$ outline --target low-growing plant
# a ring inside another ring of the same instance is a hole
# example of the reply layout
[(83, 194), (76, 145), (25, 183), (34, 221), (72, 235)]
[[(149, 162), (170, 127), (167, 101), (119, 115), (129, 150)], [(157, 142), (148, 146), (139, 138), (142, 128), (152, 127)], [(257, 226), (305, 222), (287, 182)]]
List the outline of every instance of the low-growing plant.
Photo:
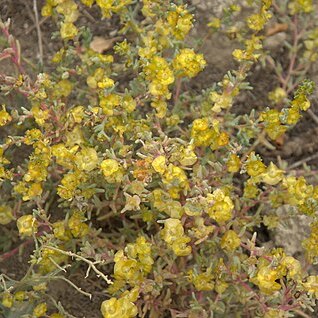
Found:
[[(85, 267), (87, 277), (94, 279), (104, 294), (104, 301), (99, 305), (103, 318), (156, 317), (308, 317), (314, 312), (318, 291), (318, 277), (314, 270), (318, 255), (318, 186), (312, 185), (281, 161), (275, 162), (263, 160), (257, 150), (259, 145), (272, 148), (285, 132), (296, 124), (310, 107), (310, 96), (314, 90), (313, 82), (305, 78), (312, 65), (318, 58), (318, 24), (315, 19), (315, 6), (312, 0), (250, 1), (244, 8), (238, 0), (226, 7), (221, 17), (211, 17), (208, 24), (210, 34), (217, 32), (234, 40), (238, 48), (233, 51), (236, 68), (228, 71), (219, 83), (203, 83), (202, 92), (190, 89), (195, 77), (206, 68), (207, 62), (200, 50), (200, 42), (186, 40), (196, 21), (192, 12), (182, 1), (152, 0), (47, 0), (41, 14), (55, 21), (59, 29), (51, 34), (53, 39), (60, 39), (61, 47), (49, 62), (44, 58), (44, 64), (36, 75), (24, 62), (19, 43), (12, 34), (9, 21), (1, 21), (0, 27), (5, 45), (0, 55), (1, 60), (11, 61), (16, 70), (8, 74), (0, 73), (2, 107), (0, 111), (0, 176), (1, 186), (0, 222), (4, 230), (2, 262), (6, 262), (27, 246), (32, 246), (28, 269), (23, 278), (17, 280), (5, 274), (0, 275), (1, 311), (3, 317), (72, 317), (50, 293), (50, 283), (60, 279), (87, 297), (93, 297), (67, 276), (72, 268)], [(279, 207), (284, 207), (284, 219), (305, 214), (312, 229), (303, 243), (306, 259), (302, 260), (287, 254), (282, 248), (265, 246), (257, 235), (266, 229), (276, 228), (280, 220)], [(269, 92), (268, 99), (246, 107), (249, 112), (239, 116), (232, 107), (237, 104), (237, 96), (253, 88), (247, 80), (257, 64), (272, 69), (276, 77), (276, 88)], [(266, 29), (266, 23), (272, 19), (287, 32), (285, 66), (262, 46), (263, 41), (273, 30)], [(108, 40), (96, 38), (88, 26), (77, 22), (81, 11), (88, 13), (91, 7), (98, 8), (101, 19), (108, 21), (115, 31), (116, 38)]]

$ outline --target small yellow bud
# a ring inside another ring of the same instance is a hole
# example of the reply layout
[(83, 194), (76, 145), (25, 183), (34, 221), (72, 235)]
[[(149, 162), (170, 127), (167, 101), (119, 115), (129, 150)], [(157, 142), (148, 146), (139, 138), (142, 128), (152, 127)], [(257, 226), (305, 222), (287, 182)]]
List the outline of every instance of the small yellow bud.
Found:
[(104, 175), (105, 176), (107, 177), (112, 175), (118, 171), (120, 167), (119, 163), (116, 160), (112, 159), (105, 159), (107, 160), (103, 160), (100, 166), (101, 166), (102, 171)]
[(47, 310), (47, 304), (45, 303), (41, 303), (39, 304), (35, 307), (33, 311), (33, 315), (36, 317), (40, 317), (44, 316)]
[(166, 160), (165, 156), (162, 155), (155, 158), (152, 163), (152, 167), (153, 167), (155, 171), (161, 174), (162, 174), (166, 171), (167, 167), (166, 164)]
[(6, 205), (0, 205), (0, 224), (5, 225), (11, 222), (14, 218), (12, 214), (12, 208)]
[(221, 243), (221, 247), (226, 250), (232, 252), (240, 246), (241, 241), (238, 235), (233, 230), (229, 230), (225, 232), (226, 233), (222, 236)]
[(9, 292), (5, 292), (2, 297), (2, 305), (7, 308), (11, 308), (13, 305), (13, 301), (14, 301), (13, 297)]
[(20, 235), (23, 236), (30, 236), (33, 234), (37, 232), (38, 223), (36, 219), (31, 215), (22, 215), (17, 221), (17, 225), (19, 232)]

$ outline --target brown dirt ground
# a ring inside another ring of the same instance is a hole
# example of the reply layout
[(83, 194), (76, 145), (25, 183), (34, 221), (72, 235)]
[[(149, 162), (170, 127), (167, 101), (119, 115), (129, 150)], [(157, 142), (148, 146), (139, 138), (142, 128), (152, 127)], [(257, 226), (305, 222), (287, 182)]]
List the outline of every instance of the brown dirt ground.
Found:
[[(84, 279), (86, 269), (81, 267), (69, 275), (69, 279), (73, 281), (84, 290), (93, 293), (92, 301), (77, 292), (64, 282), (55, 282), (50, 285), (50, 291), (57, 301), (61, 301), (65, 309), (74, 316), (79, 318), (83, 317), (90, 318), (100, 317), (99, 305), (104, 298), (104, 291), (102, 286), (95, 286), (96, 282), (92, 274), (89, 279)], [(29, 68), (35, 72), (37, 71), (38, 51), (38, 37), (35, 27), (32, 1), (18, 0), (0, 0), (0, 16), (3, 21), (10, 17), (12, 21), (12, 30), (21, 43), (22, 51)], [(276, 145), (278, 149), (272, 150), (261, 148), (257, 149), (264, 156), (266, 161), (272, 160), (276, 162), (279, 155), (290, 164), (306, 158), (318, 151), (317, 125), (311, 116), (305, 114), (301, 121), (287, 135), (283, 146)], [(201, 50), (205, 55), (208, 66), (191, 85), (192, 90), (199, 92), (203, 88), (221, 80), (226, 71), (235, 67), (231, 54), (236, 43), (225, 37), (213, 35), (206, 39), (202, 45)], [(254, 91), (245, 93), (239, 97), (234, 109), (238, 113), (248, 113), (258, 100), (266, 100), (266, 93), (275, 86), (274, 73), (255, 66), (249, 79), (255, 86)], [(221, 1), (193, 0), (198, 8), (196, 15), (196, 27), (192, 34), (193, 38), (199, 35), (203, 39), (207, 33), (206, 23), (211, 15), (218, 14)], [(32, 250), (32, 246), (27, 246), (20, 256), (16, 255), (8, 261), (0, 263), (0, 271), (16, 278), (22, 277), (28, 268), (26, 261)], [(48, 19), (40, 17), (45, 63), (49, 60), (60, 46), (58, 41), (50, 39), (51, 30), (56, 30), (54, 23)], [(83, 15), (80, 19), (79, 23), (91, 25), (94, 35), (103, 35), (112, 29), (111, 22), (98, 22), (98, 13), (93, 10), (89, 12), (82, 10)], [(314, 65), (309, 76), (318, 83), (318, 65)], [(0, 72), (10, 73), (10, 66), (4, 62), (0, 62)], [(313, 99), (312, 111), (318, 115), (318, 99), (316, 94)], [(318, 158), (308, 162), (314, 169), (318, 167)], [(283, 49), (275, 47), (277, 57), (282, 56)], [(38, 0), (38, 8), (42, 6), (44, 0)], [(208, 2), (213, 4), (209, 7), (204, 7)], [(19, 243), (15, 242), (13, 248)], [(292, 153), (289, 149), (295, 149)]]

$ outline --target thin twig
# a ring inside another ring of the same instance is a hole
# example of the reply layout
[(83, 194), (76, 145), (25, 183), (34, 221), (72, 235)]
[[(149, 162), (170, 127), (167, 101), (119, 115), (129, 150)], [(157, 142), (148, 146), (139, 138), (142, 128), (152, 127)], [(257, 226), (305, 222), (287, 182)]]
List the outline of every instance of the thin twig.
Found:
[(310, 316), (300, 310), (296, 309), (294, 309), (292, 310), (300, 316), (306, 318), (312, 318)]
[(180, 94), (181, 90), (182, 80), (181, 78), (178, 78), (176, 82), (176, 89), (174, 97), (174, 105), (176, 105), (179, 99)]
[(294, 163), (288, 167), (289, 170), (293, 169), (304, 164), (305, 163), (315, 159), (318, 158), (318, 153), (315, 154), (310, 156)]
[(296, 14), (294, 17), (294, 22), (293, 43), (292, 54), (290, 59), (290, 63), (288, 68), (288, 72), (285, 78), (285, 82), (283, 85), (283, 89), (286, 91), (288, 87), (288, 84), (291, 78), (292, 72), (294, 68), (296, 61), (298, 53), (297, 49), (298, 47), (298, 42), (300, 37), (298, 33), (298, 19)]
[[(98, 277), (102, 277), (107, 283), (108, 284), (113, 284), (113, 282), (109, 279), (107, 275), (104, 274), (96, 268), (95, 263), (79, 255), (69, 251), (64, 251), (60, 249), (50, 246), (43, 246), (46, 248), (57, 251), (58, 252), (65, 255), (76, 258), (88, 264), (90, 268), (92, 268), (95, 273), (96, 273)], [(99, 263), (101, 263), (100, 261)]]
[(40, 25), (39, 20), (38, 10), (37, 5), (37, 0), (33, 0), (33, 8), (35, 16), (35, 21), (37, 33), (38, 38), (39, 54), (39, 60), (41, 65), (43, 65), (43, 49), (42, 38)]
[[(35, 24), (31, 26), (25, 31), (25, 35), (29, 34), (35, 27), (36, 29), (36, 25)], [(39, 26), (40, 26), (46, 21), (50, 18), (48, 17), (43, 17), (39, 22)]]
[(91, 299), (92, 299), (92, 294), (89, 293), (84, 291), (79, 287), (74, 284), (73, 282), (66, 278), (62, 276), (61, 276), (57, 277), (57, 278), (65, 281), (79, 292), (88, 297)]
[(318, 126), (318, 116), (310, 109), (308, 109), (307, 112), (311, 117)]

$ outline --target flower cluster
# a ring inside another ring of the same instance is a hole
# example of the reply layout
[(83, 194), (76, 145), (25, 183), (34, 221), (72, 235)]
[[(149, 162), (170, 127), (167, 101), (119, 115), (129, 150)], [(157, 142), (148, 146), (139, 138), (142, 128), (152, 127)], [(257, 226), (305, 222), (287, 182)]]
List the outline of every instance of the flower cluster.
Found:
[[(11, 307), (15, 316), (29, 315), (33, 317), (60, 318), (69, 315), (50, 293), (52, 280), (61, 280), (85, 296), (92, 296), (73, 281), (72, 269), (87, 266), (86, 276), (108, 292), (99, 307), (104, 318), (132, 318), (138, 316), (159, 316), (206, 317), (207, 313), (219, 317), (285, 317), (312, 311), (313, 303), (318, 298), (317, 275), (308, 272), (301, 262), (281, 249), (264, 244), (261, 233), (264, 227), (276, 231), (281, 221), (299, 215), (308, 219), (312, 229), (303, 242), (307, 265), (316, 263), (318, 259), (318, 186), (311, 185), (301, 170), (294, 172), (286, 168), (288, 163), (260, 156), (261, 146), (275, 147), (265, 138), (276, 140), (300, 120), (302, 115), (310, 106), (309, 96), (314, 91), (313, 82), (301, 78), (317, 56), (317, 23), (313, 18), (311, 32), (304, 22), (314, 7), (313, 1), (291, 1), (285, 6), (266, 0), (248, 1), (250, 7), (244, 23), (235, 23), (240, 7), (234, 4), (224, 9), (221, 16), (211, 19), (209, 32), (217, 30), (238, 41), (239, 45), (232, 53), (236, 66), (215, 83), (194, 79), (208, 64), (199, 47), (186, 38), (195, 22), (191, 9), (181, 1), (151, 0), (47, 0), (41, 11), (44, 16), (53, 18), (60, 30), (53, 35), (62, 39), (47, 71), (34, 76), (21, 66), (18, 45), (8, 36), (8, 49), (0, 53), (0, 58), (10, 58), (21, 74), (0, 77), (5, 102), (0, 111), (0, 152), (0, 223), (4, 228), (1, 248), (6, 249), (0, 259), (6, 260), (24, 249), (19, 247), (9, 250), (11, 242), (32, 247), (29, 270), (21, 281), (10, 280), (6, 274), (0, 277), (0, 315), (10, 316)], [(237, 96), (252, 88), (247, 79), (256, 63), (276, 68), (275, 60), (263, 48), (263, 40), (272, 30), (263, 32), (265, 25), (272, 15), (276, 16), (279, 26), (296, 35), (295, 46), (290, 52), (291, 61), (286, 73), (278, 67), (274, 71), (280, 84), (275, 83), (265, 102), (274, 108), (260, 109), (261, 102), (247, 115), (236, 115), (237, 106), (242, 105)], [(94, 19), (101, 18), (110, 31), (106, 50), (96, 48), (95, 32), (86, 25), (80, 25), (82, 12)], [(0, 23), (4, 36), (9, 34), (8, 24)], [(283, 207), (285, 212), (282, 218), (278, 212)]]
[(180, 220), (178, 219), (170, 218), (165, 220), (164, 224), (164, 228), (162, 229), (160, 233), (162, 238), (171, 248), (177, 257), (178, 256), (186, 256), (190, 254), (192, 250), (190, 246), (186, 244), (192, 240), (186, 235), (185, 235), (183, 226)]
[(309, 13), (313, 11), (314, 9), (313, 4), (313, 0), (292, 0), (288, 5), (290, 12), (294, 15), (301, 12), (305, 13)]
[[(268, 109), (260, 115), (260, 121), (264, 122), (265, 130), (270, 138), (274, 140), (283, 134), (287, 129), (289, 125), (294, 125), (298, 122), (301, 117), (301, 111), (306, 111), (310, 106), (310, 102), (307, 96), (312, 93), (313, 89), (313, 83), (309, 81), (304, 81), (302, 85), (298, 89), (295, 94), (294, 98), (291, 102), (289, 108), (283, 108), (280, 112), (276, 109)], [(282, 98), (272, 95), (272, 98), (276, 101)]]
[(123, 293), (119, 299), (114, 298), (114, 297), (104, 301), (101, 306), (101, 311), (104, 318), (121, 318), (119, 317), (131, 318), (136, 316), (138, 312), (138, 310), (135, 304), (133, 303), (137, 300), (138, 296), (138, 290), (139, 289), (135, 288), (128, 292)]

